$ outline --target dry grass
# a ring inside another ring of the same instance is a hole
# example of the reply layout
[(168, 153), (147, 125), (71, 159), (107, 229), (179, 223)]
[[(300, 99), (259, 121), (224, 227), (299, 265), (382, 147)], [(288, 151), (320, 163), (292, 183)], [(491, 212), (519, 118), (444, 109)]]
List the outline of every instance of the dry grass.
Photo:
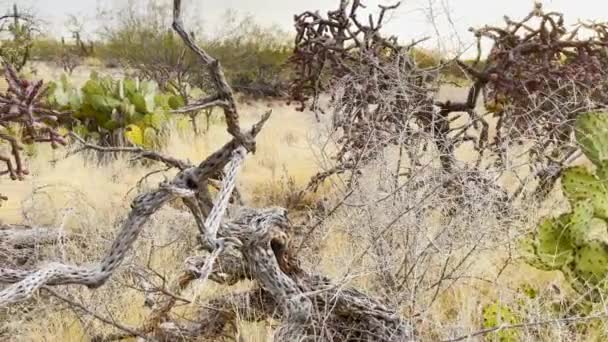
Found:
[[(154, 168), (135, 165), (125, 156), (106, 164), (100, 165), (93, 154), (79, 154), (66, 157), (66, 149), (51, 150), (48, 146), (37, 146), (27, 161), (31, 174), (24, 181), (16, 182), (3, 178), (0, 182), (1, 192), (10, 198), (0, 209), (0, 221), (4, 223), (25, 223), (54, 226), (85, 237), (87, 247), (83, 253), (81, 245), (68, 243), (53, 254), (51, 258), (78, 263), (96, 261), (110, 244), (120, 220), (127, 213), (129, 203), (139, 190), (134, 188), (138, 180)], [(258, 138), (258, 152), (247, 160), (241, 172), (239, 182), (246, 201), (273, 198), (281, 203), (291, 195), (287, 191), (294, 192), (303, 188), (317, 169), (306, 134), (313, 128), (313, 118), (279, 103), (241, 105), (242, 124), (249, 127), (266, 111), (272, 108), (273, 116)], [(194, 251), (193, 238), (196, 229), (185, 215), (177, 214), (175, 209), (166, 208), (153, 219), (143, 239), (138, 245), (130, 263), (149, 264), (172, 280), (189, 251)], [(89, 321), (79, 321), (76, 316), (67, 311), (57, 312), (54, 306), (45, 306), (26, 314), (20, 314), (1, 325), (20, 341), (82, 341), (88, 338), (86, 331), (92, 327), (98, 332), (110, 331), (108, 327)], [(124, 273), (98, 291), (75, 289), (70, 293), (89, 305), (125, 324), (138, 326), (146, 316), (147, 309), (143, 307), (143, 296), (136, 290), (124, 290), (118, 283), (128, 278)], [(221, 118), (216, 117), (206, 134), (198, 136), (176, 125), (171, 128), (165, 153), (195, 162), (199, 161), (230, 139)], [(242, 323), (241, 327), (247, 341), (265, 341), (268, 332), (265, 325)], [(200, 301), (228, 290), (208, 284), (188, 293), (188, 297)], [(148, 258), (153, 245), (159, 246), (172, 241), (177, 231), (185, 236), (184, 240), (167, 248), (159, 248)], [(153, 186), (163, 179), (160, 175), (149, 179), (145, 186)], [(45, 78), (55, 78), (57, 71), (50, 69)], [(107, 307), (105, 303), (108, 296), (112, 298)]]
[[(459, 214), (451, 221), (436, 214), (426, 216), (406, 215), (393, 234), (416, 231), (419, 243), (407, 246), (418, 248), (427, 243), (427, 238), (447, 227), (454, 230), (450, 234), (452, 240), (435, 240), (439, 247), (428, 267), (434, 277), (440, 273), (438, 266), (446, 257), (444, 247), (455, 249), (451, 257), (456, 258), (474, 244), (480, 245), (467, 263), (459, 281), (443, 288), (430, 305), (421, 311), (422, 303), (429, 303), (433, 293), (421, 292), (415, 304), (407, 300), (399, 301), (405, 315), (418, 314), (412, 319), (425, 340), (436, 340), (447, 335), (457, 336), (481, 329), (483, 305), (499, 302), (516, 308), (524, 318), (536, 319), (549, 316), (541, 307), (556, 297), (547, 292), (553, 285), (560, 289), (560, 297), (572, 294), (559, 272), (540, 272), (516, 260), (503, 269), (504, 261), (518, 253), (512, 240), (523, 232), (529, 231), (542, 215), (564, 203), (557, 194), (545, 207), (538, 210), (521, 207), (517, 218), (507, 221), (488, 219), (486, 210), (480, 206)], [(52, 253), (52, 258), (80, 263), (97, 260), (111, 242), (117, 227), (137, 189), (129, 191), (151, 169), (133, 165), (124, 157), (100, 166), (93, 156), (82, 154), (65, 157), (66, 151), (39, 147), (28, 161), (32, 175), (22, 182), (13, 182), (0, 178), (0, 188), (11, 199), (0, 208), (0, 220), (6, 223), (24, 223), (55, 226), (83, 236), (86, 246), (73, 242), (60, 246)], [(253, 123), (257, 117), (270, 108), (275, 113), (258, 139), (258, 153), (246, 160), (239, 182), (247, 201), (256, 205), (280, 204), (285, 206), (319, 168), (314, 153), (314, 134), (319, 128), (312, 117), (281, 104), (252, 103), (241, 106), (244, 126)], [(378, 227), (412, 202), (419, 194), (411, 192), (397, 204), (377, 206), (373, 214), (347, 206), (325, 223), (318, 235), (319, 249), (308, 257), (309, 265), (335, 278), (341, 278), (352, 264), (356, 276), (349, 281), (363, 290), (382, 294), (385, 289), (378, 282), (383, 272), (392, 270), (378, 267), (378, 255), (365, 257), (357, 264), (357, 256), (372, 243)], [(0, 331), (6, 329), (15, 341), (83, 341), (91, 337), (90, 332), (111, 332), (110, 328), (92, 319), (80, 317), (55, 305), (17, 306), (3, 313)], [(187, 216), (170, 207), (162, 210), (154, 217), (126, 265), (147, 263), (170, 280), (175, 276), (188, 252), (194, 250), (194, 224)], [(128, 325), (139, 326), (147, 314), (141, 293), (120, 285), (131, 278), (124, 269), (105, 286), (95, 291), (78, 288), (69, 289), (70, 294), (102, 314)], [(172, 128), (165, 153), (197, 162), (228, 140), (223, 123), (217, 120), (208, 133), (199, 136), (176, 126)], [(387, 164), (373, 166), (364, 191), (350, 202), (368, 201), (377, 195), (379, 181)], [(207, 298), (235, 290), (219, 287), (209, 282), (192, 288), (182, 295), (201, 303)], [(270, 332), (266, 325), (241, 322), (239, 328), (244, 341), (267, 341)], [(550, 327), (532, 336), (527, 330), (520, 337), (524, 340), (580, 340), (585, 336), (560, 335), (563, 331), (558, 327)], [(534, 299), (522, 296), (521, 286), (532, 286), (544, 294)], [(57, 70), (38, 68), (48, 78), (56, 77)], [(389, 257), (398, 256), (401, 247), (385, 252)], [(177, 311), (188, 317), (192, 308), (184, 307)], [(435, 198), (425, 213), (430, 213), (433, 205), (440, 206), (440, 200)], [(305, 205), (313, 205), (318, 198), (305, 199)], [(460, 151), (459, 156), (467, 160), (469, 151)], [(154, 176), (148, 184), (153, 185), (162, 178)], [(79, 68), (84, 78), (91, 69)], [(241, 284), (235, 288), (246, 289), (250, 284)], [(476, 240), (482, 234), (483, 240)]]

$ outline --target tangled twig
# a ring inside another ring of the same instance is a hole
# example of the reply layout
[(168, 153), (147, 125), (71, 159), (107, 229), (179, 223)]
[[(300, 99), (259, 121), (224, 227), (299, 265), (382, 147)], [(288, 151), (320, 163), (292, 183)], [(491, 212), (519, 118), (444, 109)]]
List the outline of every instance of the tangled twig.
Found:
[(69, 114), (55, 111), (45, 104), (45, 94), (47, 89), (43, 81), (33, 82), (20, 78), (16, 71), (10, 64), (3, 63), (4, 72), (8, 87), (6, 93), (0, 93), (0, 139), (9, 145), (10, 155), (0, 154), (0, 162), (6, 163), (6, 170), (0, 171), (0, 175), (9, 175), (12, 180), (22, 180), (29, 172), (24, 164), (22, 153), (23, 148), (22, 144), (42, 143), (50, 143), (53, 148), (62, 145), (66, 145), (67, 141), (56, 128), (60, 120), (66, 118)]
[(359, 1), (348, 1), (342, 0), (337, 10), (328, 12), (326, 18), (317, 12), (307, 11), (295, 17), (296, 36), (294, 54), (291, 60), (296, 70), (296, 78), (292, 87), (292, 98), (300, 103), (302, 111), (310, 100), (310, 107), (316, 114), (323, 111), (319, 100), (325, 91), (331, 96), (332, 128), (337, 137), (336, 142), (339, 148), (334, 157), (337, 165), (314, 176), (307, 189), (316, 190), (321, 183), (330, 176), (346, 173), (354, 175), (388, 145), (406, 144), (415, 121), (422, 120), (427, 128), (433, 121), (433, 103), (431, 95), (435, 93), (432, 81), (436, 76), (436, 71), (419, 69), (412, 56), (412, 50), (417, 43), (408, 46), (400, 45), (394, 36), (386, 38), (381, 33), (387, 13), (400, 5), (380, 6), (377, 18), (370, 17), (368, 22), (358, 16), (358, 10), (365, 6)]

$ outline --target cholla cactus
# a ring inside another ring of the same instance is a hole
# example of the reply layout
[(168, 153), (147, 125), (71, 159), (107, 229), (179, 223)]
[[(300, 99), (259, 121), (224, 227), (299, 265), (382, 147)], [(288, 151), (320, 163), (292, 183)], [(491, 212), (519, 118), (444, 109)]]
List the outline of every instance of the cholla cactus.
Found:
[(587, 157), (595, 166), (595, 171), (578, 165), (567, 169), (562, 173), (562, 189), (571, 204), (571, 211), (556, 218), (550, 218), (541, 223), (531, 241), (527, 241), (533, 253), (529, 259), (529, 263), (541, 269), (562, 271), (575, 289), (581, 293), (590, 294), (589, 298), (593, 300), (598, 298), (599, 293), (608, 290), (608, 283), (606, 279), (608, 275), (608, 133), (608, 113), (587, 113), (578, 118), (576, 124), (576, 138), (581, 148)]
[[(4, 64), (5, 76), (9, 89), (4, 93), (0, 93), (0, 139), (9, 144), (10, 155), (0, 154), (0, 161), (7, 165), (7, 170), (0, 171), (2, 175), (7, 174), (14, 180), (21, 180), (29, 173), (24, 165), (21, 153), (23, 144), (30, 144), (40, 142), (49, 142), (54, 147), (65, 145), (66, 141), (56, 128), (61, 118), (68, 114), (55, 111), (49, 108), (44, 101), (46, 89), (42, 81), (32, 82), (20, 78), (14, 68), (8, 64)], [(0, 198), (5, 200), (5, 196)]]
[(28, 61), (30, 60), (31, 50), (33, 46), (33, 35), (38, 29), (38, 24), (33, 16), (30, 14), (19, 11), (17, 4), (13, 4), (12, 13), (8, 13), (0, 17), (0, 31), (8, 35), (11, 39), (4, 39), (0, 45), (0, 58), (5, 62), (10, 64), (15, 67), (17, 71), (21, 71)]

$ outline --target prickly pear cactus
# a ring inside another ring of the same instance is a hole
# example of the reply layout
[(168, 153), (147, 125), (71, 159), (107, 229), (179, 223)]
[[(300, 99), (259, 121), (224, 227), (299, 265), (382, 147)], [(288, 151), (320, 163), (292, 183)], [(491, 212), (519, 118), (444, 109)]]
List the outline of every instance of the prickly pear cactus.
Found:
[[(502, 325), (510, 325), (520, 323), (520, 317), (516, 314), (507, 306), (496, 303), (492, 303), (484, 306), (482, 314), (483, 316), (483, 328), (490, 329), (498, 327)], [(503, 342), (513, 342), (520, 341), (521, 337), (518, 331), (514, 329), (512, 330), (507, 329), (503, 330), (496, 331), (494, 338), (492, 340)]]
[(169, 111), (180, 107), (184, 104), (182, 98), (175, 94), (159, 92), (155, 83), (126, 78), (117, 80), (110, 77), (102, 77), (93, 73), (88, 81), (79, 89), (70, 84), (65, 76), (51, 88), (50, 97), (51, 104), (61, 109), (72, 111), (78, 122), (70, 128), (84, 137), (97, 138), (103, 143), (115, 146), (126, 140), (133, 144), (149, 148), (155, 147), (158, 143), (163, 129), (169, 121)]
[(608, 113), (588, 113), (578, 117), (576, 124), (576, 137), (581, 149), (594, 166), (593, 170), (580, 166), (571, 167), (563, 171), (561, 180), (563, 192), (570, 203), (571, 211), (556, 218), (550, 218), (541, 223), (532, 238), (525, 243), (530, 253), (527, 260), (531, 265), (544, 270), (561, 270), (575, 290), (588, 295), (591, 300), (599, 299), (601, 293), (608, 293), (608, 142)]

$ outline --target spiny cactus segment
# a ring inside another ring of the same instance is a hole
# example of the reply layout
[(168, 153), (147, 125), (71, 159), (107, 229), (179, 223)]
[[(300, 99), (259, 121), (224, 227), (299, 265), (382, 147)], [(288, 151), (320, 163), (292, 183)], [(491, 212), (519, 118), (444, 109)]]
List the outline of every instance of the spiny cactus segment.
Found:
[(571, 211), (556, 218), (550, 218), (541, 223), (532, 238), (526, 241), (530, 251), (527, 261), (535, 267), (546, 270), (561, 270), (574, 289), (587, 295), (590, 300), (600, 299), (599, 293), (608, 291), (608, 234), (608, 113), (587, 113), (578, 118), (576, 124), (576, 138), (584, 154), (594, 165), (593, 169), (580, 166), (570, 167), (562, 172), (562, 191), (570, 203)]

